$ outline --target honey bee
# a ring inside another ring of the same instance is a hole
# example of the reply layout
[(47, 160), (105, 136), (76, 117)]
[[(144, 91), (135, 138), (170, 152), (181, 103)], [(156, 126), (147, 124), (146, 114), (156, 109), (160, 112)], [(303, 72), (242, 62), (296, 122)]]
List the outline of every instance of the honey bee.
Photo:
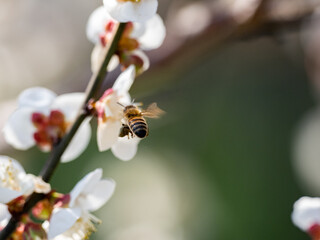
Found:
[(126, 121), (126, 124), (123, 124), (122, 128), (121, 128), (119, 136), (122, 137), (131, 135), (131, 137), (136, 136), (140, 138), (144, 138), (148, 136), (149, 131), (147, 123), (144, 117), (149, 118), (157, 118), (165, 112), (159, 108), (158, 107), (156, 103), (152, 103), (144, 110), (140, 110), (137, 106), (132, 104), (127, 106), (123, 106), (124, 108), (123, 112), (125, 121)]

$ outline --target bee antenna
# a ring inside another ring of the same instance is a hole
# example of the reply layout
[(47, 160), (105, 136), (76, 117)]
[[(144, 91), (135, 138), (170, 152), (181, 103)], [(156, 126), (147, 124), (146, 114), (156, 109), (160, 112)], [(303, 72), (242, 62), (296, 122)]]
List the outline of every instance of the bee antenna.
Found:
[(121, 106), (125, 108), (125, 106), (119, 102), (116, 103), (119, 104)]

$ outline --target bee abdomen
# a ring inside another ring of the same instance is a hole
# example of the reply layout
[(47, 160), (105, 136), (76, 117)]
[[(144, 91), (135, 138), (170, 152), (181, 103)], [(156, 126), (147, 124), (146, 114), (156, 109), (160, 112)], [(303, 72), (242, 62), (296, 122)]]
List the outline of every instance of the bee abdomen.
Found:
[(148, 134), (148, 128), (146, 122), (143, 118), (137, 117), (138, 118), (133, 118), (128, 121), (128, 124), (131, 130), (137, 137), (141, 138), (145, 138)]

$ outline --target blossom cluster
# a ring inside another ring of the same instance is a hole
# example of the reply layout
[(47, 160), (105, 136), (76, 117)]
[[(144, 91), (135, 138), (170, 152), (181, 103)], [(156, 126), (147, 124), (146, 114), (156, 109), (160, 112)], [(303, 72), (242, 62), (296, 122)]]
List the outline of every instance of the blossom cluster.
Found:
[(80, 181), (76, 185), (69, 194), (62, 194), (51, 190), (51, 186), (40, 178), (26, 173), (21, 165), (14, 159), (4, 156), (0, 156), (0, 229), (4, 228), (10, 218), (20, 211), (28, 196), (33, 192), (46, 194), (45, 196), (32, 210), (32, 217), (26, 213), (22, 218), (23, 219), (14, 233), (11, 239), (32, 239), (33, 233), (39, 237), (58, 240), (61, 239), (83, 239), (90, 235), (95, 229), (94, 223), (99, 223), (98, 219), (90, 213), (96, 211), (109, 200), (113, 193), (115, 188), (115, 182), (111, 179), (102, 179), (102, 170), (98, 169), (88, 174)]
[[(132, 101), (129, 91), (136, 77), (148, 69), (150, 63), (144, 51), (158, 48), (164, 40), (166, 31), (161, 17), (156, 13), (158, 5), (158, 0), (104, 0), (103, 5), (95, 10), (89, 18), (86, 31), (88, 39), (95, 44), (91, 57), (91, 67), (94, 74), (98, 71), (105, 56), (105, 52), (113, 39), (116, 27), (120, 23), (125, 23), (125, 27), (113, 56), (107, 67), (106, 71), (112, 71), (120, 65), (121, 73), (113, 84), (112, 88), (105, 90), (102, 96), (97, 100), (92, 99), (87, 103), (85, 93), (68, 93), (59, 95), (48, 89), (41, 87), (33, 87), (25, 90), (19, 95), (17, 108), (9, 118), (3, 129), (3, 134), (7, 143), (19, 150), (26, 150), (34, 146), (45, 152), (53, 152), (69, 132), (80, 113), (86, 112), (86, 118), (81, 124), (71, 141), (67, 146), (61, 157), (60, 162), (68, 162), (77, 158), (86, 148), (91, 138), (90, 120), (97, 119), (97, 146), (100, 151), (111, 150), (116, 157), (125, 161), (132, 159), (136, 154), (138, 144), (143, 136), (136, 134), (129, 124), (131, 113), (124, 114), (128, 109), (132, 108), (138, 117), (135, 121), (144, 126), (144, 136), (148, 134), (142, 110)], [(102, 179), (102, 168), (91, 172), (78, 182), (69, 194), (63, 194), (51, 189), (51, 184), (44, 182), (42, 178), (26, 173), (18, 161), (6, 156), (0, 156), (0, 229), (4, 228), (12, 216), (18, 215), (23, 211), (23, 207), (32, 193), (42, 194), (41, 200), (32, 208), (30, 213), (23, 213), (18, 226), (10, 239), (86, 239), (95, 229), (95, 224), (101, 221), (91, 214), (104, 205), (111, 197), (115, 189), (115, 182), (111, 179)], [(145, 110), (145, 117), (156, 117), (163, 112), (153, 104), (149, 108), (149, 113)]]

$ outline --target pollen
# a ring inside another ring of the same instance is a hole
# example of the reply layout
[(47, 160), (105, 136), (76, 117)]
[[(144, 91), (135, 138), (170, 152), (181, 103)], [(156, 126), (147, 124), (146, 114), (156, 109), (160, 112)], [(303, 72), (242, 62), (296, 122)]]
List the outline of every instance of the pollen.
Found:
[(18, 178), (18, 171), (14, 166), (12, 160), (8, 160), (10, 161), (7, 163), (1, 163), (0, 165), (0, 169), (2, 169), (0, 172), (0, 183), (2, 187), (8, 188), (15, 191), (21, 191), (20, 182)]
[(62, 235), (68, 239), (89, 239), (90, 235), (97, 230), (95, 226), (95, 224), (100, 224), (101, 220), (89, 213), (86, 213), (81, 216), (73, 226), (66, 232)]

